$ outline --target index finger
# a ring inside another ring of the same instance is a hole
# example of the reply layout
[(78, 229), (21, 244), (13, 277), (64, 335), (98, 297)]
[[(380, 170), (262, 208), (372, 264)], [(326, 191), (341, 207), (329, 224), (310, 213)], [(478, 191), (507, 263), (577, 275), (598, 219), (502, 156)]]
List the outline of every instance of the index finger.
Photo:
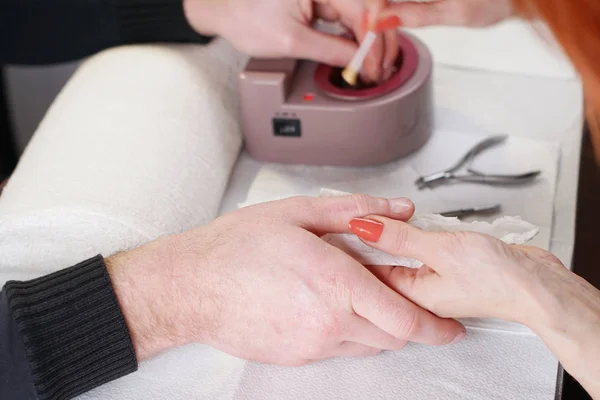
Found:
[(348, 221), (354, 218), (361, 217), (372, 214), (384, 215), (393, 219), (406, 220), (410, 219), (414, 212), (414, 204), (408, 199), (404, 198), (388, 199), (359, 194), (315, 198), (307, 197), (284, 200), (290, 202), (288, 209), (292, 209), (292, 218), (297, 225), (312, 232), (327, 233), (348, 233)]

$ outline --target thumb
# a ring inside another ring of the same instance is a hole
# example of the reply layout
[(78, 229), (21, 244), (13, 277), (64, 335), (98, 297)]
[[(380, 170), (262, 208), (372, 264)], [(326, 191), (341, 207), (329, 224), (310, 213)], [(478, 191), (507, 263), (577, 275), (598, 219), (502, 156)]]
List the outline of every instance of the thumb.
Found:
[(294, 38), (294, 43), (289, 55), (291, 57), (318, 62), (337, 67), (344, 67), (349, 63), (357, 50), (357, 46), (355, 42), (345, 38), (317, 31), (309, 26), (301, 25), (298, 30)]

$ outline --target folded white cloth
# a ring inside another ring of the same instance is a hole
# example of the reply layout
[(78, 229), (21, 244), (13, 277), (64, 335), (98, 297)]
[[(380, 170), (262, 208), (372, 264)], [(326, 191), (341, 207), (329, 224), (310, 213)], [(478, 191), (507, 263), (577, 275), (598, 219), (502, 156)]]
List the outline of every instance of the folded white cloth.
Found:
[[(423, 214), (412, 217), (409, 223), (414, 226), (425, 231), (448, 232), (468, 231), (481, 233), (496, 237), (508, 244), (523, 244), (531, 240), (539, 232), (539, 228), (517, 217), (506, 216), (491, 222), (477, 221), (469, 223), (461, 221), (457, 218), (445, 217), (438, 214)], [(364, 265), (388, 265), (418, 268), (424, 265), (421, 261), (403, 257), (393, 256), (370, 247), (363, 243), (357, 236), (350, 234), (327, 234), (321, 238), (334, 246), (341, 249)], [(322, 197), (349, 195), (350, 193), (324, 188), (319, 193)]]

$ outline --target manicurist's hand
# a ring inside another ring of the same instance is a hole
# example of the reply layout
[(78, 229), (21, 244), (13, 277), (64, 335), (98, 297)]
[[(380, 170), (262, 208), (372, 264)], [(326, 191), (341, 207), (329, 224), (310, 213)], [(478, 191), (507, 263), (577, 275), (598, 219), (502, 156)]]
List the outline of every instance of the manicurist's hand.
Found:
[[(191, 25), (200, 33), (223, 36), (239, 50), (255, 57), (268, 58), (286, 57), (311, 60), (341, 67), (348, 64), (356, 51), (360, 42), (369, 28), (381, 28), (372, 50), (365, 61), (362, 76), (366, 81), (378, 81), (389, 77), (393, 70), (393, 65), (399, 53), (396, 29), (398, 24), (396, 16), (388, 16), (385, 21), (378, 19), (378, 15), (386, 5), (387, 0), (185, 0), (184, 4), (187, 17)], [(319, 32), (312, 27), (316, 18), (341, 23), (356, 39), (352, 40)]]
[(328, 198), (294, 198), (248, 207), (223, 216), (196, 230), (161, 239), (132, 251), (116, 255), (107, 260), (108, 269), (132, 336), (138, 359), (147, 358), (167, 348), (194, 342), (205, 343), (240, 358), (284, 365), (297, 365), (335, 356), (361, 356), (374, 354), (386, 349), (394, 350), (402, 348), (408, 340), (431, 345), (441, 345), (460, 340), (465, 334), (464, 326), (453, 320), (440, 318), (422, 309), (389, 288), (354, 259), (320, 239), (322, 234), (346, 231), (349, 219), (375, 213), (402, 220), (410, 218), (414, 209), (412, 203), (404, 199), (389, 200), (362, 196)]
[(440, 316), (449, 318), (478, 317), (493, 317), (525, 324), (540, 336), (559, 359), (567, 371), (572, 375), (596, 398), (600, 398), (600, 367), (597, 361), (600, 355), (600, 291), (570, 271), (553, 254), (538, 248), (527, 246), (510, 246), (495, 238), (475, 233), (443, 233), (425, 232), (403, 222), (380, 216), (369, 216), (363, 219), (355, 219), (350, 222), (350, 229), (372, 247), (396, 255), (418, 259), (425, 264), (419, 270), (400, 267), (370, 267), (373, 273), (389, 286), (417, 304)]
[(380, 16), (381, 18), (391, 15), (396, 15), (401, 19), (403, 26), (410, 27), (420, 27), (436, 25), (476, 27), (482, 27), (492, 25), (501, 21), (513, 15), (513, 8), (511, 0), (436, 0), (423, 2), (413, 1), (393, 3), (388, 6)]

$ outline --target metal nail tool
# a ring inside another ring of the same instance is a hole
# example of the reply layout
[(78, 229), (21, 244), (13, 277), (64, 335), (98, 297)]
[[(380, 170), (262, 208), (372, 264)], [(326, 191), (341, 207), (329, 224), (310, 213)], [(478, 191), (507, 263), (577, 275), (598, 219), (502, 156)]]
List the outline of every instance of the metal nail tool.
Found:
[[(471, 166), (474, 159), (481, 153), (490, 148), (498, 145), (504, 142), (508, 137), (508, 135), (498, 135), (487, 138), (476, 145), (470, 150), (452, 167), (444, 171), (438, 172), (419, 178), (415, 183), (420, 190), (434, 185), (451, 181), (469, 182), (493, 185), (515, 185), (527, 183), (531, 181), (541, 174), (540, 170), (528, 172), (521, 174), (508, 175), (496, 174), (487, 174), (474, 170)], [(466, 173), (458, 174), (459, 169), (466, 166)]]
[(487, 214), (493, 214), (498, 212), (502, 209), (500, 204), (493, 204), (491, 205), (480, 206), (474, 207), (461, 209), (443, 212), (439, 214), (445, 217), (456, 217), (460, 218), (474, 215)]

